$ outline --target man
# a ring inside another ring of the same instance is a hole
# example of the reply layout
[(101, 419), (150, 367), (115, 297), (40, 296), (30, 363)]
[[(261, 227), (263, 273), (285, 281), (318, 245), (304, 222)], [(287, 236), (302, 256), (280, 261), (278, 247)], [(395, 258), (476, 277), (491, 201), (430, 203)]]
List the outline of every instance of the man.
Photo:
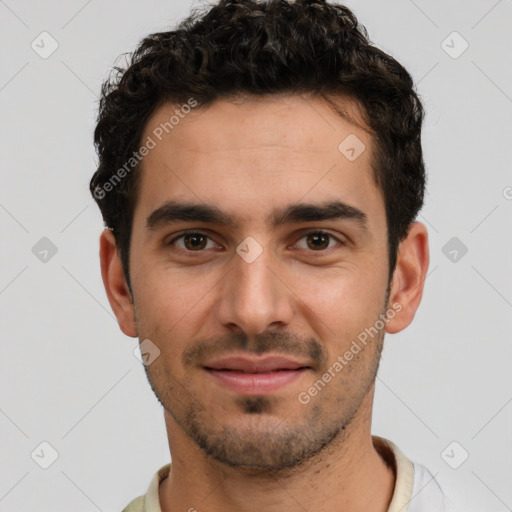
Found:
[(414, 220), (423, 203), (425, 175), (421, 144), (422, 107), (408, 73), (396, 60), (370, 44), (365, 30), (348, 8), (318, 0), (256, 2), (225, 0), (203, 12), (196, 11), (175, 30), (147, 36), (132, 55), (131, 64), (104, 84), (95, 139), (100, 162), (90, 188), (100, 207), (107, 228), (100, 236), (101, 270), (108, 298), (124, 334), (139, 338), (148, 380), (163, 408), (172, 461), (155, 474), (146, 495), (133, 500), (124, 511), (266, 511), (435, 512), (443, 510), (443, 493), (427, 469), (410, 461), (393, 442), (371, 435), (371, 416), (376, 377), (385, 333), (398, 333), (410, 324), (420, 303), (429, 260), (426, 227)]

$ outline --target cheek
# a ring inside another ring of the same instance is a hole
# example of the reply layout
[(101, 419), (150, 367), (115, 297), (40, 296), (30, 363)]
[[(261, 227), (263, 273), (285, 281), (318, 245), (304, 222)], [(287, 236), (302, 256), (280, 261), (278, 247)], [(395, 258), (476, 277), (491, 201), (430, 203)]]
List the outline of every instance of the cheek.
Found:
[(384, 275), (384, 271), (374, 268), (364, 269), (354, 265), (350, 268), (336, 269), (331, 270), (323, 269), (312, 274), (302, 274), (300, 281), (296, 280), (294, 288), (298, 297), (302, 299), (312, 313), (316, 313), (322, 318), (335, 324), (355, 323), (366, 318), (373, 318), (381, 312), (385, 295), (387, 280)]
[[(309, 326), (313, 328), (326, 351), (328, 359), (331, 363), (351, 349), (354, 340), (358, 343), (352, 348), (353, 352), (359, 352), (357, 344), (361, 345), (361, 355), (349, 354), (348, 358), (353, 357), (357, 364), (350, 364), (350, 368), (342, 374), (349, 375), (351, 371), (357, 367), (364, 368), (371, 359), (374, 349), (372, 341), (376, 341), (378, 336), (373, 328), (383, 310), (387, 282), (382, 275), (374, 270), (363, 272), (359, 268), (351, 272), (344, 272), (310, 280), (304, 277), (297, 294), (302, 299), (300, 315), (307, 319)], [(358, 341), (362, 336), (363, 342)], [(365, 340), (369, 345), (365, 345)]]
[(140, 271), (135, 275), (133, 281), (134, 293), (139, 299), (139, 303), (149, 310), (152, 316), (165, 319), (165, 323), (176, 321), (182, 317), (197, 304), (199, 304), (201, 300), (215, 284), (216, 280), (211, 272), (201, 272), (199, 267), (181, 268), (172, 268), (163, 261), (149, 258), (145, 261), (140, 261)]
[(150, 272), (141, 273), (133, 284), (136, 311), (139, 336), (152, 337), (162, 346), (161, 350), (174, 352), (184, 350), (186, 341), (197, 336), (198, 326), (202, 325), (205, 313), (211, 308), (211, 302), (214, 296), (215, 285), (219, 280), (207, 275), (203, 277), (194, 274), (190, 271), (173, 271), (169, 269), (154, 270)]

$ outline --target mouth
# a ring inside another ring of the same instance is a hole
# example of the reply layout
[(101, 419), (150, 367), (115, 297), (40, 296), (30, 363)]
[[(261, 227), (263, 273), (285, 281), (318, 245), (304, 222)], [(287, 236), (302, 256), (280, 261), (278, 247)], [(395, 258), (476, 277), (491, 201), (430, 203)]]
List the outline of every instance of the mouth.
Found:
[(203, 366), (204, 370), (213, 378), (216, 383), (238, 394), (255, 396), (273, 393), (296, 380), (312, 368), (305, 363), (280, 356), (269, 356), (262, 358), (251, 358), (240, 356), (225, 358), (210, 362)]

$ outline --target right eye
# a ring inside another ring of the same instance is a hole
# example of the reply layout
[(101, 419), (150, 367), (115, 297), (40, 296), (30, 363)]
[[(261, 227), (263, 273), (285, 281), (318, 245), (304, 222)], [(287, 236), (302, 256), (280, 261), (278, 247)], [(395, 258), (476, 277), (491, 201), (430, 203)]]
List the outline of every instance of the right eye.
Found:
[(173, 245), (184, 251), (189, 252), (201, 252), (206, 249), (211, 248), (213, 246), (208, 247), (208, 240), (210, 243), (215, 245), (208, 235), (204, 233), (197, 231), (187, 231), (175, 237), (165, 245), (169, 246)]

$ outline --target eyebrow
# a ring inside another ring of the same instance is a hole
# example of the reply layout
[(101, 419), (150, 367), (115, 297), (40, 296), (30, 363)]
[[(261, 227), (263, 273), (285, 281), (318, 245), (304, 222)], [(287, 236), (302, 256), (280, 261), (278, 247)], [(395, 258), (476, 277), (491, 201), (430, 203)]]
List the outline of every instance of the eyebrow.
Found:
[[(278, 208), (271, 212), (266, 222), (273, 228), (286, 224), (314, 221), (345, 219), (356, 221), (366, 231), (368, 227), (367, 215), (359, 209), (341, 201), (331, 201), (318, 204), (306, 203), (299, 203), (291, 204), (283, 208)], [(218, 224), (233, 228), (239, 227), (240, 223), (236, 218), (213, 205), (201, 203), (195, 203), (168, 201), (151, 213), (146, 220), (146, 230), (155, 230), (165, 225), (180, 222), (198, 222), (210, 224)]]

